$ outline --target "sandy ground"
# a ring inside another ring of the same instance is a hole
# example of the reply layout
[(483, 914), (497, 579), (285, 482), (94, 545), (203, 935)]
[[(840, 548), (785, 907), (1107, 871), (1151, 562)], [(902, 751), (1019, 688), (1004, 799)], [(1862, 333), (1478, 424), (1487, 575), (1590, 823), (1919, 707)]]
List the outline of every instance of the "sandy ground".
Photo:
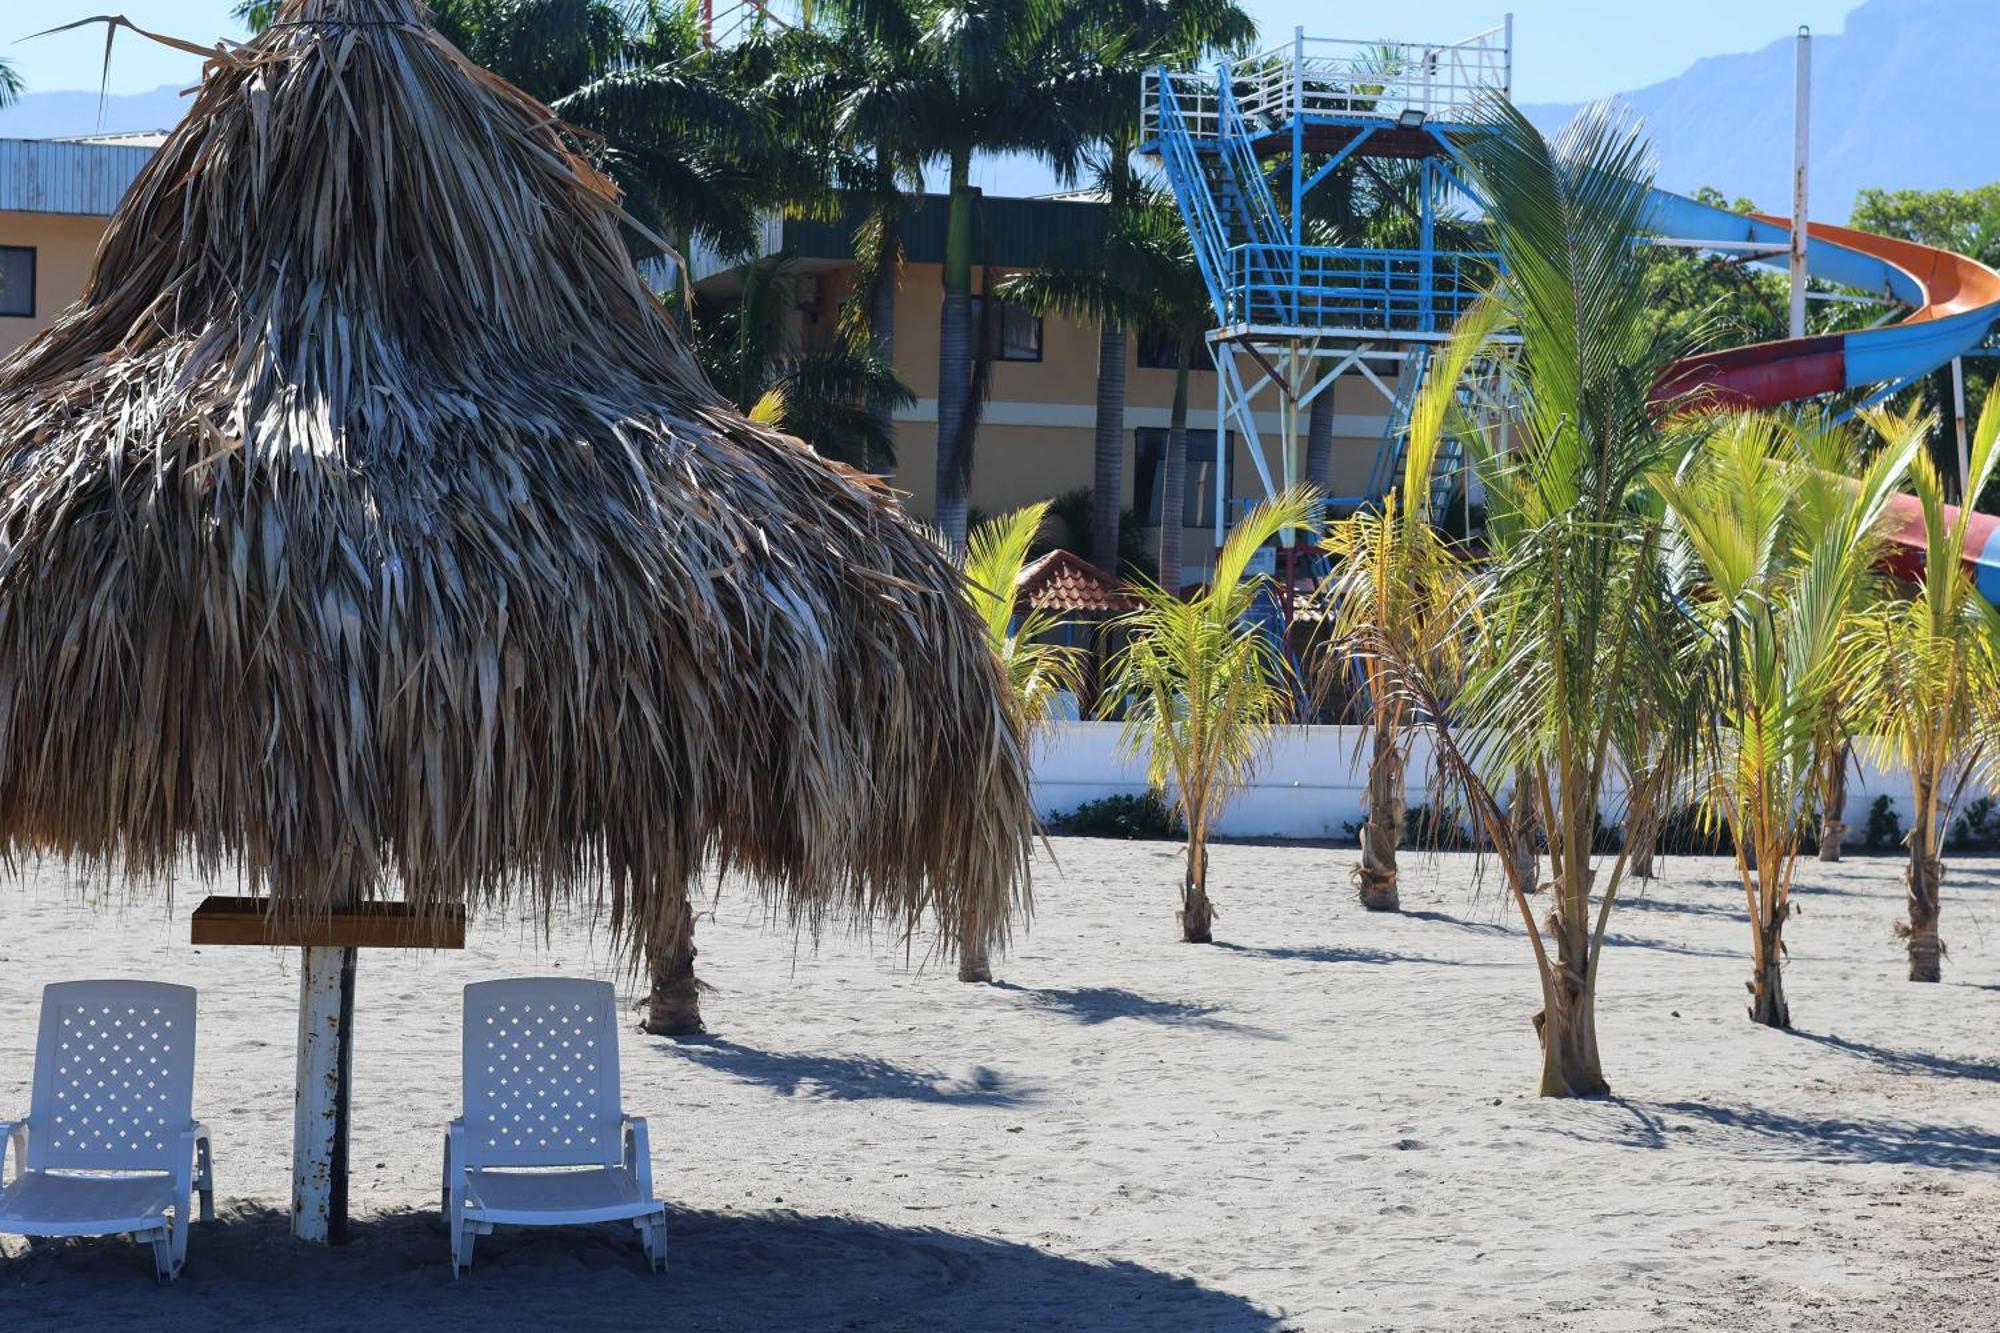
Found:
[(541, 946), (534, 931), (489, 918), (461, 955), (363, 955), (355, 1098), (356, 1242), (340, 1252), (294, 1246), (285, 1237), (296, 968), (284, 953), (187, 945), (188, 887), (174, 907), (108, 902), (48, 871), (0, 887), (0, 1114), (24, 1114), (40, 986), (95, 974), (179, 979), (202, 988), (198, 1110), (215, 1128), (222, 1217), (195, 1230), (183, 1280), (156, 1290), (146, 1253), (118, 1240), (0, 1245), (0, 1327), (564, 1328), (782, 1330), (1013, 1329), (1306, 1330), (2000, 1330), (2000, 862), (1957, 861), (1945, 889), (1946, 985), (1902, 981), (1895, 861), (1806, 866), (1788, 979), (1797, 1032), (1762, 1031), (1745, 1018), (1748, 932), (1722, 862), (1683, 860), (1616, 915), (1601, 987), (1601, 1037), (1615, 1100), (1573, 1104), (1533, 1098), (1535, 984), (1518, 921), (1466, 856), (1419, 858), (1406, 869), (1403, 916), (1364, 915), (1346, 889), (1349, 849), (1223, 845), (1214, 854), (1220, 947), (1175, 943), (1171, 846), (1062, 839), (1038, 877), (1039, 915), (991, 987), (969, 987), (877, 940), (827, 940), (816, 954), (764, 929), (749, 894), (726, 894), (701, 936), (712, 1040), (681, 1044), (628, 1033), (623, 1048), (627, 1105), (651, 1117), (658, 1181), (673, 1211), (672, 1273), (648, 1277), (629, 1229), (504, 1233), (481, 1243), (478, 1268), (454, 1285), (435, 1205), (440, 1127), (455, 1113), (459, 987), (474, 979), (537, 972), (618, 976), (617, 965), (576, 928)]

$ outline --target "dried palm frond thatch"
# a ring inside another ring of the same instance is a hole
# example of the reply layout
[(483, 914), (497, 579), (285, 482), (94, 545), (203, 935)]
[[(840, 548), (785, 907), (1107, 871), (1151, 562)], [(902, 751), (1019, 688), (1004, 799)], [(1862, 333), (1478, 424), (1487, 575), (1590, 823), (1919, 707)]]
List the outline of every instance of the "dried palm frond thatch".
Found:
[(1030, 808), (1021, 737), (993, 659), (947, 560), (904, 520), (885, 488), (745, 419), (714, 394), (626, 255), (620, 199), (546, 107), (465, 59), (431, 30), (416, 0), (289, 0), (264, 37), (212, 59), (191, 111), (135, 184), (104, 238), (84, 299), (0, 373), (0, 843), (146, 879), (179, 866), (209, 874), (234, 861), (280, 913), (399, 893), (419, 910), (511, 898), (600, 909), (634, 949), (682, 923), (685, 886), (710, 861), (751, 876), (782, 916), (813, 929), (832, 914), (998, 943), (1025, 895)]

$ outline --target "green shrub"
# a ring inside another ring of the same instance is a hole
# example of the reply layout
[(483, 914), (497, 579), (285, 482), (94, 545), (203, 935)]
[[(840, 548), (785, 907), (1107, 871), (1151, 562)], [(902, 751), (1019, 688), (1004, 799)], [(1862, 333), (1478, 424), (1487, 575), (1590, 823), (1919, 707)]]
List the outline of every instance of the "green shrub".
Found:
[(1067, 813), (1055, 815), (1049, 822), (1051, 831), (1067, 835), (1104, 837), (1133, 840), (1179, 838), (1183, 832), (1177, 814), (1156, 791), (1149, 790), (1139, 795), (1115, 795), (1085, 802)]
[(1982, 851), (2000, 848), (2000, 809), (1992, 798), (1983, 796), (1967, 805), (1963, 815), (1953, 822), (1946, 844), (1948, 849)]
[(1870, 807), (1865, 832), (1865, 845), (1872, 850), (1892, 849), (1902, 845), (1904, 834), (1899, 818), (1895, 812), (1892, 798), (1885, 794), (1877, 797)]

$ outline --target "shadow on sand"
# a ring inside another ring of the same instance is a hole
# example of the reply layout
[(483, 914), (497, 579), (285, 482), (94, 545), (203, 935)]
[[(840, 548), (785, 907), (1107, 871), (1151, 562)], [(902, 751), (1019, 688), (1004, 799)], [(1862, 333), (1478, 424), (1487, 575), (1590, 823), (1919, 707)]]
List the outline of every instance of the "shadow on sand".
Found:
[(1811, 1033), (1794, 1029), (1788, 1035), (1849, 1054), (1897, 1074), (1925, 1074), (2000, 1083), (2000, 1063), (1884, 1047), (1828, 1034)]
[(718, 1037), (691, 1037), (657, 1043), (653, 1049), (791, 1097), (839, 1101), (880, 1099), (963, 1105), (1012, 1106), (1031, 1099), (1026, 1089), (1009, 1087), (991, 1070), (976, 1068), (966, 1077), (918, 1069), (873, 1057), (766, 1051)]
[(1363, 947), (1329, 946), (1248, 946), (1218, 941), (1215, 947), (1240, 954), (1286, 961), (1300, 961), (1331, 964), (1387, 965), (1400, 963), (1451, 966), (1487, 966), (1504, 965), (1474, 960), (1429, 957)]
[(115, 1238), (39, 1243), (24, 1257), (0, 1260), (0, 1326), (10, 1330), (130, 1326), (154, 1330), (271, 1327), (320, 1330), (373, 1327), (631, 1329), (666, 1327), (688, 1331), (953, 1329), (970, 1331), (1068, 1328), (1276, 1333), (1283, 1321), (1240, 1297), (1133, 1263), (1076, 1262), (1024, 1244), (930, 1229), (783, 1212), (736, 1213), (670, 1209), (670, 1272), (647, 1274), (632, 1228), (612, 1226), (529, 1231), (509, 1228), (479, 1240), (476, 1266), (454, 1283), (443, 1225), (434, 1212), (401, 1211), (356, 1217), (349, 1246), (336, 1250), (293, 1243), (282, 1212), (225, 1199), (218, 1221), (194, 1227), (185, 1274), (172, 1288), (155, 1288), (147, 1253)]
[(1050, 1011), (1083, 1025), (1097, 1025), (1119, 1019), (1131, 1019), (1163, 1025), (1191, 1027), (1212, 1031), (1275, 1040), (1279, 1034), (1215, 1016), (1221, 1011), (1217, 1006), (1154, 998), (1116, 987), (1033, 988), (1003, 981), (993, 983), (995, 989), (1020, 996), (1038, 1009)]
[(1565, 1134), (1647, 1150), (1700, 1146), (1701, 1150), (1755, 1160), (1910, 1165), (2000, 1173), (2000, 1135), (1972, 1126), (1883, 1119), (1814, 1119), (1758, 1108), (1718, 1106), (1695, 1101), (1641, 1102), (1615, 1097), (1599, 1104), (1614, 1106), (1623, 1119), (1613, 1123), (1580, 1116), (1554, 1127)]

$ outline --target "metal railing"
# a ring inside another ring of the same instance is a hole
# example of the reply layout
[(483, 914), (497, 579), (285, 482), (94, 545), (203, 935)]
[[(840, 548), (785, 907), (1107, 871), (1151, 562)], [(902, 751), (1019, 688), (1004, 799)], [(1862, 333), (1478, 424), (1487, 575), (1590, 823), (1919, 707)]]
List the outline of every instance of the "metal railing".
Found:
[(1227, 323), (1264, 327), (1342, 328), (1366, 331), (1441, 333), (1449, 330), (1491, 284), (1499, 262), (1492, 253), (1283, 246), (1243, 244), (1230, 249), (1224, 313)]
[(1485, 95), (1511, 93), (1511, 21), (1457, 43), (1441, 44), (1295, 37), (1293, 42), (1236, 62), (1228, 70), (1245, 117), (1274, 128), (1300, 118), (1365, 116), (1396, 119), (1407, 111), (1420, 111), (1426, 119), (1465, 120)]

